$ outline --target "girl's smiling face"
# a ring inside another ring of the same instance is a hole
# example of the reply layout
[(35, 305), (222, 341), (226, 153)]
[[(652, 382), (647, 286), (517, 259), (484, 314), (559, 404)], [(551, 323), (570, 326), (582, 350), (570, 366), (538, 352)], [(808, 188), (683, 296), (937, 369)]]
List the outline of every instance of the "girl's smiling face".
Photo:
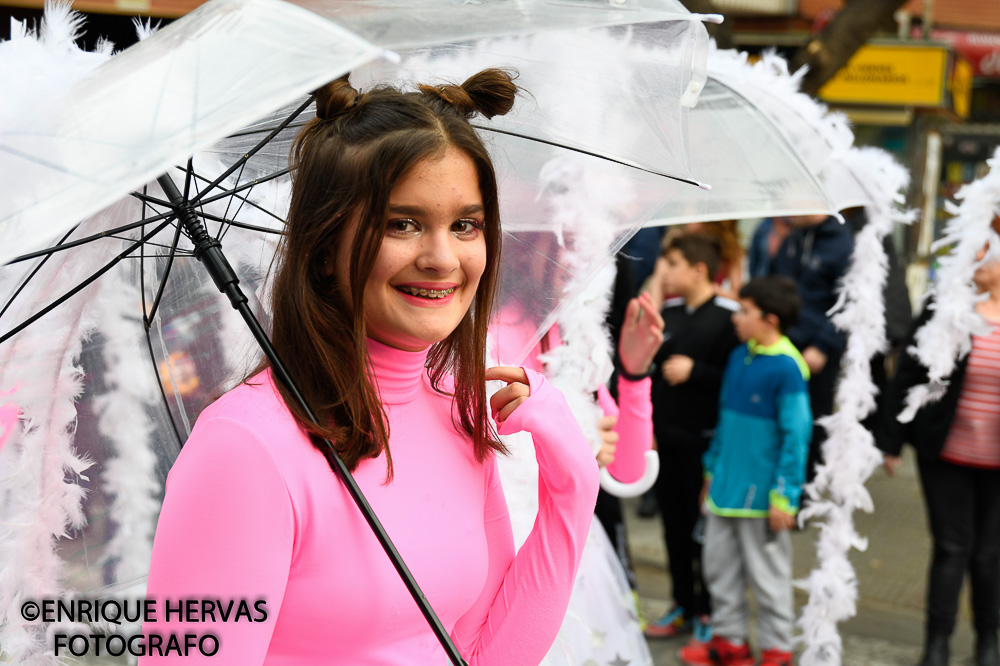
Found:
[[(442, 155), (425, 158), (395, 185), (390, 195), (386, 232), (364, 290), (364, 315), (368, 336), (381, 343), (406, 351), (419, 351), (448, 337), (462, 321), (473, 301), (486, 264), (487, 250), (483, 231), (484, 209), (476, 168), (471, 158), (460, 150), (449, 148)], [(335, 272), (339, 288), (346, 294), (350, 293), (348, 270), (351, 249), (359, 221), (354, 218), (335, 252)]]

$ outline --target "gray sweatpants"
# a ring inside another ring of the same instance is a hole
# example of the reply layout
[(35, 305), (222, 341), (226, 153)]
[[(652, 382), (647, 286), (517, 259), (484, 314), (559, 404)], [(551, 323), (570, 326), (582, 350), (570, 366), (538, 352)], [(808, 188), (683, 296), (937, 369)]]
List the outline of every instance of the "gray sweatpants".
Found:
[(779, 532), (771, 544), (766, 543), (766, 518), (730, 518), (708, 514), (702, 555), (705, 580), (711, 596), (713, 633), (729, 640), (747, 640), (748, 634), (747, 584), (751, 588), (759, 608), (758, 631), (758, 648), (790, 651), (794, 617), (792, 578), (792, 550), (788, 531)]

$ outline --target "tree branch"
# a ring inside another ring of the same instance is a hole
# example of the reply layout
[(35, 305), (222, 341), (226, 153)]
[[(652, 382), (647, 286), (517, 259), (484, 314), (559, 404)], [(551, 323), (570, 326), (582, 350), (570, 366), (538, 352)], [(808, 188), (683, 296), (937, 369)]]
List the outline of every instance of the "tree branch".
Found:
[(821, 87), (835, 75), (850, 59), (881, 27), (894, 24), (894, 14), (907, 0), (847, 0), (846, 5), (824, 29), (819, 36), (809, 42), (797, 52), (792, 62), (793, 72), (805, 65), (810, 69), (803, 80), (802, 91), (815, 96)]

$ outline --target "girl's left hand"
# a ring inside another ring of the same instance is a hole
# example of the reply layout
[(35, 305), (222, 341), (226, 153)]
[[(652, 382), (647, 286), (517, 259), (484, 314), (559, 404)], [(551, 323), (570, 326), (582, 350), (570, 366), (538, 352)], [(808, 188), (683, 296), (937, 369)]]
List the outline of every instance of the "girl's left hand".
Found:
[(645, 292), (637, 298), (631, 299), (626, 310), (625, 320), (621, 330), (618, 349), (623, 369), (629, 374), (638, 375), (644, 374), (650, 366), (663, 341), (664, 321), (654, 306), (650, 295)]
[(486, 370), (485, 377), (487, 381), (495, 380), (504, 381), (508, 385), (495, 393), (490, 400), (491, 414), (498, 427), (507, 419), (514, 410), (530, 396), (530, 390), (526, 373), (521, 367), (495, 366)]

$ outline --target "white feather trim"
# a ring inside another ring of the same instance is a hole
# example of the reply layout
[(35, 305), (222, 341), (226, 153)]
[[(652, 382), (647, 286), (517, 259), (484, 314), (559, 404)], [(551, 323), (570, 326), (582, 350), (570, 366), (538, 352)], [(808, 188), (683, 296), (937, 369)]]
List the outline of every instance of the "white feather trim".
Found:
[(915, 211), (905, 212), (898, 208), (910, 175), (885, 152), (871, 147), (850, 150), (843, 159), (866, 185), (869, 192), (883, 195), (865, 208), (869, 221), (856, 236), (850, 267), (841, 283), (838, 301), (831, 312), (834, 325), (848, 333), (841, 369), (843, 373), (836, 390), (835, 413), (818, 421), (828, 433), (823, 445), (823, 464), (818, 466), (815, 479), (805, 489), (811, 501), (801, 515), (802, 520), (812, 519), (821, 527), (817, 544), (818, 566), (800, 586), (809, 591), (809, 599), (798, 621), (806, 647), (800, 661), (804, 666), (841, 664), (842, 645), (836, 626), (856, 613), (857, 578), (848, 558), (850, 549), (866, 550), (867, 542), (854, 530), (853, 510), (874, 511), (873, 501), (864, 484), (883, 459), (871, 434), (861, 423), (875, 408), (877, 390), (872, 380), (870, 359), (886, 349), (884, 287), (889, 266), (882, 242), (896, 224), (909, 224), (915, 217)]
[[(553, 196), (557, 228), (566, 241), (562, 259), (575, 278), (566, 288), (567, 293), (581, 293), (574, 302), (559, 313), (558, 324), (563, 344), (542, 356), (548, 378), (565, 396), (595, 454), (602, 445), (596, 424), (602, 413), (595, 397), (597, 389), (608, 381), (613, 371), (612, 349), (605, 324), (615, 277), (614, 266), (607, 266), (608, 252), (615, 240), (614, 225), (610, 223), (618, 210), (627, 205), (630, 194), (625, 184), (608, 183), (605, 177), (587, 169), (574, 158), (552, 159), (542, 170), (541, 177), (550, 192), (560, 192)], [(595, 275), (589, 274), (583, 267), (606, 266)]]
[(992, 169), (985, 176), (961, 188), (955, 196), (960, 203), (957, 207), (949, 202), (947, 209), (953, 216), (946, 224), (942, 238), (935, 242), (933, 249), (952, 245), (950, 253), (940, 258), (937, 279), (929, 292), (935, 299), (927, 306), (933, 308), (933, 314), (915, 335), (915, 344), (906, 351), (928, 369), (929, 384), (911, 388), (906, 397), (905, 406), (898, 420), (905, 422), (911, 420), (920, 407), (944, 396), (944, 381), (953, 371), (958, 360), (965, 357), (971, 349), (971, 335), (987, 333), (988, 327), (975, 310), (975, 303), (982, 299), (972, 279), (978, 264), (975, 257), (988, 242), (991, 250), (982, 262), (995, 261), (1000, 248), (1000, 240), (991, 227), (991, 222), (1000, 212), (1000, 148), (993, 157), (987, 161)]
[(112, 456), (105, 462), (101, 484), (111, 501), (108, 517), (114, 524), (114, 530), (97, 565), (114, 567), (114, 579), (119, 581), (141, 579), (148, 573), (155, 523), (160, 504), (158, 498), (162, 490), (156, 475), (157, 459), (152, 447), (151, 437), (153, 425), (148, 415), (150, 406), (159, 401), (156, 377), (149, 367), (149, 359), (141, 339), (137, 338), (140, 330), (135, 319), (134, 306), (141, 298), (137, 287), (138, 279), (130, 279), (130, 274), (140, 267), (131, 263), (124, 266), (122, 281), (107, 279), (100, 284), (103, 292), (98, 301), (99, 329), (105, 338), (104, 351), (106, 392), (94, 398), (94, 406), (98, 416), (98, 428), (103, 440), (111, 445)]
[[(94, 328), (86, 305), (96, 288), (93, 284), (33, 325), (6, 342), (0, 350), (0, 392), (18, 386), (16, 401), (21, 410), (21, 430), (5, 448), (0, 513), (3, 517), (0, 535), (0, 640), (5, 656), (19, 663), (55, 663), (45, 626), (23, 622), (18, 610), (24, 600), (58, 597), (64, 565), (57, 552), (57, 541), (71, 530), (81, 530), (86, 522), (82, 504), (86, 491), (78, 484), (92, 463), (73, 448), (76, 423), (76, 402), (83, 387), (78, 362), (83, 342)], [(5, 83), (4, 103), (0, 101), (0, 126), (26, 108), (39, 108), (35, 103), (25, 104), (25, 99), (57, 104), (58, 96), (109, 56), (109, 49), (95, 54), (82, 51), (75, 44), (83, 20), (65, 4), (47, 4), (44, 21), (37, 34), (22, 25), (14, 27), (12, 40), (0, 44), (0, 77)], [(56, 289), (81, 282), (93, 267), (80, 262), (66, 262), (57, 276), (40, 272), (7, 313), (7, 321), (23, 321), (30, 313), (29, 304), (47, 303), (62, 292)], [(109, 260), (115, 250), (109, 244), (95, 260)], [(28, 383), (18, 380), (27, 375), (38, 381)], [(25, 363), (31, 363), (31, 373), (25, 373)], [(18, 281), (24, 272), (13, 271)], [(62, 348), (55, 341), (66, 341)]]

